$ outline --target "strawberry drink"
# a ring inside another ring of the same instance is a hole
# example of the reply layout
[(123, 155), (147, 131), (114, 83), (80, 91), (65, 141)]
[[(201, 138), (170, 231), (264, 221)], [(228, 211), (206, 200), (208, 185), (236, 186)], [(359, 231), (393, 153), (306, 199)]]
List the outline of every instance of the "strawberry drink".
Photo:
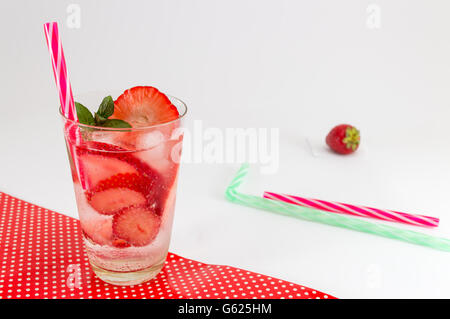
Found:
[(176, 196), (177, 178), (182, 141), (180, 122), (186, 111), (186, 106), (179, 100), (165, 95), (153, 87), (135, 87), (127, 90), (114, 101), (111, 96), (104, 98), (97, 111), (93, 113), (81, 103), (75, 103), (78, 122), (72, 121), (63, 115), (65, 138), (71, 166), (77, 204), (86, 250), (92, 267), (97, 276), (109, 283), (123, 285), (137, 284), (153, 278), (162, 268), (168, 251)]

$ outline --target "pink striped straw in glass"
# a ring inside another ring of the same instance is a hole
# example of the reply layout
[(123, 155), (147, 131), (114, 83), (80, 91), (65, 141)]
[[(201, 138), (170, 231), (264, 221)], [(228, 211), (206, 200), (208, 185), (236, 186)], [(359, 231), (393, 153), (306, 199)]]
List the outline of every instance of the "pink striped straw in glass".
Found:
[(264, 198), (282, 201), (288, 203), (330, 212), (344, 214), (348, 214), (356, 216), (373, 218), (387, 221), (403, 223), (417, 226), (428, 227), (437, 227), (439, 223), (439, 218), (413, 214), (409, 214), (388, 210), (384, 210), (362, 206), (353, 205), (336, 202), (325, 201), (316, 199), (305, 198), (297, 196), (268, 192), (264, 192)]
[[(70, 82), (61, 40), (59, 33), (57, 22), (44, 23), (44, 30), (47, 42), (47, 44), (51, 58), (55, 81), (59, 94), (62, 112), (65, 117), (73, 121), (78, 121)], [(70, 150), (72, 158), (83, 188), (87, 189), (86, 180), (80, 173), (80, 164), (76, 158), (75, 145)], [(77, 143), (81, 140), (80, 130), (77, 126), (75, 130), (69, 129), (69, 132), (74, 132)]]
[(55, 80), (58, 89), (62, 111), (64, 116), (74, 121), (77, 121), (77, 116), (75, 110), (74, 102), (69, 78), (61, 40), (59, 34), (58, 26), (56, 22), (44, 23), (44, 30), (52, 62)]

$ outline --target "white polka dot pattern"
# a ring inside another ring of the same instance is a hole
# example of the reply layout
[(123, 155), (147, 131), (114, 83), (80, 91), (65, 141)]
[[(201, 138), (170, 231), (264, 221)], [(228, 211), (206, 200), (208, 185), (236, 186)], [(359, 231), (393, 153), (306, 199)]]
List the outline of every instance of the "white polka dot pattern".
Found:
[(73, 298), (93, 299), (104, 298), (116, 299), (121, 298), (156, 298), (160, 299), (187, 298), (223, 298), (227, 299), (240, 298), (310, 298), (325, 299), (334, 297), (306, 287), (229, 266), (210, 265), (188, 259), (169, 253), (164, 268), (155, 279), (143, 284), (125, 287), (109, 285), (97, 278), (91, 270), (82, 243), (79, 221), (21, 200), (0, 192), (0, 299)]

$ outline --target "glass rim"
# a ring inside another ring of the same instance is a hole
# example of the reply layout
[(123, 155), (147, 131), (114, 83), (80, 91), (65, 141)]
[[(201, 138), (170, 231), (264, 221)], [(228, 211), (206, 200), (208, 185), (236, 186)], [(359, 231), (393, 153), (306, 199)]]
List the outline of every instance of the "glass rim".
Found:
[[(170, 95), (165, 94), (169, 99), (173, 99), (180, 103), (184, 108), (183, 112), (175, 119), (170, 121), (142, 127), (120, 128), (115, 128), (98, 126), (85, 124), (79, 122), (74, 120), (70, 119), (63, 114), (62, 109), (61, 105), (58, 110), (61, 117), (66, 121), (78, 126), (82, 128), (87, 128), (106, 131), (115, 131), (119, 132), (128, 131), (142, 131), (152, 129), (173, 123), (182, 119), (187, 113), (188, 108), (185, 102), (178, 98)], [(176, 105), (174, 106), (179, 108)]]

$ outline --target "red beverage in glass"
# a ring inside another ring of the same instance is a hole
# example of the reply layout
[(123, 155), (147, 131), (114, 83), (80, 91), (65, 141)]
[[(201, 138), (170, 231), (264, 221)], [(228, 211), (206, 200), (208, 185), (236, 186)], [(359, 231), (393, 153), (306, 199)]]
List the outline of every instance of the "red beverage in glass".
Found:
[[(169, 246), (175, 203), (179, 161), (182, 145), (181, 121), (187, 110), (184, 102), (169, 96), (170, 101), (178, 112), (177, 118), (164, 123), (128, 128), (113, 128), (84, 125), (70, 120), (63, 116), (65, 137), (71, 168), (79, 216), (86, 249), (93, 271), (103, 280), (112, 284), (129, 285), (141, 283), (154, 277), (163, 267)], [(139, 120), (138, 112), (135, 121)]]

